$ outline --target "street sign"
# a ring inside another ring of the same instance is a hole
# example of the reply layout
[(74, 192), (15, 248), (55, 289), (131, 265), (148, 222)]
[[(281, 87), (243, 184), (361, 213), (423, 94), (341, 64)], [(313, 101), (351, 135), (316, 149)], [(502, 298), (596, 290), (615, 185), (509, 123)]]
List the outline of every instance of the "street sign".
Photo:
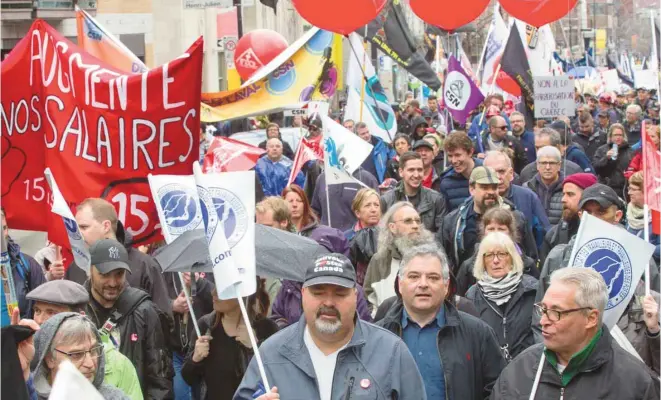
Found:
[(224, 42), (224, 50), (233, 52), (236, 48), (238, 40), (238, 37), (234, 36), (227, 36), (223, 38)]
[(233, 0), (184, 0), (183, 5), (184, 9), (195, 9), (218, 8), (228, 8), (233, 6)]

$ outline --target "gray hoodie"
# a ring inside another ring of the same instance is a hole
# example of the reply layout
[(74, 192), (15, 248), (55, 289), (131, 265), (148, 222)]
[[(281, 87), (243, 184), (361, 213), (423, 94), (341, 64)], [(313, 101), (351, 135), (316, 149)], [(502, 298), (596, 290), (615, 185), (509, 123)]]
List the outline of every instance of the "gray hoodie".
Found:
[[(47, 400), (51, 391), (51, 385), (48, 380), (49, 369), (43, 361), (51, 345), (51, 343), (62, 323), (68, 318), (75, 316), (80, 316), (80, 314), (72, 312), (64, 312), (56, 315), (48, 319), (40, 328), (34, 336), (34, 341), (35, 353), (32, 361), (31, 368), (33, 376), (34, 385), (40, 400)], [(92, 383), (105, 400), (130, 400), (121, 390), (107, 384), (103, 384), (105, 361), (105, 353), (102, 353), (98, 360), (98, 363), (94, 379)], [(98, 331), (94, 330), (98, 343), (102, 343), (101, 338)]]

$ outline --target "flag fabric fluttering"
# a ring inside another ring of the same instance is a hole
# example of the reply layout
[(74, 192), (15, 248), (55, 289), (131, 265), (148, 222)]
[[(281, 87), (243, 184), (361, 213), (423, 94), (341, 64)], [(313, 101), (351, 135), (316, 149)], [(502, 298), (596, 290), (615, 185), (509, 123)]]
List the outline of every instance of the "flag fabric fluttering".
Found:
[(291, 185), (294, 182), (295, 178), (302, 169), (307, 162), (320, 159), (314, 150), (306, 140), (301, 140), (298, 147), (293, 163), (288, 181), (287, 186)]
[(654, 246), (623, 229), (618, 228), (593, 216), (584, 211), (569, 261), (568, 266), (592, 268), (601, 274), (607, 286), (609, 295), (608, 302), (604, 313), (603, 322), (610, 328), (614, 327), (627, 307), (644, 272), (649, 266), (650, 259), (654, 251)]
[(448, 67), (448, 72), (444, 83), (443, 92), (443, 101), (447, 109), (456, 121), (465, 121), (468, 117), (471, 111), (475, 109), (484, 101), (484, 97), (482, 93), (454, 56), (450, 56)]
[(265, 152), (263, 149), (248, 144), (235, 139), (222, 137), (214, 137), (211, 143), (204, 159), (203, 172), (208, 173), (230, 172), (237, 171), (247, 171), (253, 168), (256, 164), (258, 160)]
[(327, 185), (350, 183), (356, 183), (363, 185), (360, 181), (354, 178), (352, 174), (371, 153), (373, 146), (364, 141), (330, 118), (326, 116), (321, 116), (324, 133), (324, 158), (326, 182)]
[(556, 42), (552, 31), (549, 25), (544, 25), (538, 29), (519, 20), (514, 20), (521, 38), (533, 76), (546, 76), (551, 75), (551, 66), (556, 48)]
[(521, 88), (522, 98), (520, 105), (520, 111), (524, 114), (526, 121), (526, 127), (531, 130), (534, 123), (534, 83), (532, 73), (522, 41), (516, 24), (513, 24), (501, 60), (501, 70), (512, 78)]
[(346, 81), (348, 89), (348, 95), (344, 118), (364, 122), (369, 126), (370, 133), (390, 142), (397, 132), (397, 124), (396, 117), (385, 92), (377, 76), (370, 58), (366, 55), (361, 37), (355, 33), (349, 35), (351, 52)]
[(89, 277), (91, 262), (91, 257), (89, 251), (73, 214), (68, 204), (62, 194), (50, 169), (46, 167), (44, 175), (50, 187), (52, 196), (52, 204), (51, 211), (61, 217), (64, 224), (69, 241), (70, 248), (77, 266), (81, 268)]
[(480, 84), (483, 93), (487, 93), (496, 79), (495, 73), (502, 56), (508, 36), (507, 26), (502, 17), (499, 10), (500, 8), (497, 2), (496, 2), (491, 23), (489, 29), (482, 54), (480, 62), (478, 77)]
[(378, 16), (365, 27), (358, 28), (355, 32), (364, 37), (397, 63), (432, 89), (437, 90), (441, 88), (441, 83), (431, 66), (425, 58), (425, 50), (417, 47), (417, 42), (410, 30), (407, 23), (407, 19), (402, 9), (401, 2), (389, 1)]

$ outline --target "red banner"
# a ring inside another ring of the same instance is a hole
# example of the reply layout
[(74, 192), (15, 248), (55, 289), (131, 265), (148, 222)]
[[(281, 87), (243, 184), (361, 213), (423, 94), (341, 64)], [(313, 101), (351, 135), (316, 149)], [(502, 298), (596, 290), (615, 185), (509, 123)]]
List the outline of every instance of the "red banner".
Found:
[(221, 172), (246, 171), (250, 170), (256, 165), (257, 161), (265, 152), (261, 148), (247, 144), (238, 140), (222, 137), (215, 137), (211, 143), (204, 159), (203, 172), (210, 172), (214, 173)]
[(658, 145), (655, 145), (647, 133), (647, 127), (644, 121), (641, 128), (642, 138), (642, 150), (643, 160), (644, 182), (644, 194), (645, 202), (651, 211), (652, 224), (654, 233), (661, 234), (660, 211), (661, 213), (661, 152)]
[(68, 245), (60, 217), (50, 212), (50, 193), (43, 174), (45, 167), (50, 167), (64, 197), (72, 208), (88, 197), (102, 197), (113, 203), (122, 222), (138, 243), (145, 243), (160, 236), (159, 221), (151, 196), (147, 179), (147, 174), (192, 174), (192, 163), (199, 157), (199, 113), (203, 48), (202, 39), (198, 39), (185, 54), (170, 62), (141, 74), (126, 74), (107, 65), (79, 48), (42, 20), (36, 20), (27, 34), (1, 64), (1, 78), (4, 84), (1, 96), (0, 125), (2, 141), (2, 205), (6, 210), (9, 227), (20, 229), (48, 231), (50, 240)]

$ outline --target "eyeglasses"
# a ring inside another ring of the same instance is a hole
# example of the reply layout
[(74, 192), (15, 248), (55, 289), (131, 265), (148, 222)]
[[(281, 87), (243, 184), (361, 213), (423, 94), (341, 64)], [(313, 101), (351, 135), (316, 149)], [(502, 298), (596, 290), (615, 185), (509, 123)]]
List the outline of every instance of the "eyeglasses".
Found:
[(507, 126), (495, 126), (496, 129), (505, 130), (507, 130)]
[(577, 311), (588, 310), (594, 309), (590, 307), (584, 307), (566, 310), (555, 310), (549, 309), (544, 306), (540, 303), (534, 304), (534, 308), (536, 315), (540, 317), (544, 315), (552, 322), (556, 322), (560, 320), (563, 316)]
[(610, 136), (615, 137), (622, 137), (625, 135), (618, 133), (614, 133)]
[(405, 218), (407, 219), (397, 220), (393, 222), (402, 222), (406, 225), (413, 225), (414, 223), (421, 226), (422, 222), (420, 218)]
[(545, 168), (546, 168), (558, 165), (560, 164), (559, 162), (551, 161), (539, 161), (538, 164)]
[(58, 349), (54, 350), (58, 352), (67, 356), (73, 363), (77, 364), (82, 363), (88, 353), (92, 359), (97, 359), (103, 352), (103, 346), (104, 345), (100, 344), (86, 351), (79, 351), (70, 353), (62, 351)]
[(507, 252), (491, 252), (489, 253), (485, 253), (483, 254), (483, 258), (484, 260), (489, 262), (497, 258), (500, 260), (502, 260), (506, 259), (510, 257), (510, 254)]

